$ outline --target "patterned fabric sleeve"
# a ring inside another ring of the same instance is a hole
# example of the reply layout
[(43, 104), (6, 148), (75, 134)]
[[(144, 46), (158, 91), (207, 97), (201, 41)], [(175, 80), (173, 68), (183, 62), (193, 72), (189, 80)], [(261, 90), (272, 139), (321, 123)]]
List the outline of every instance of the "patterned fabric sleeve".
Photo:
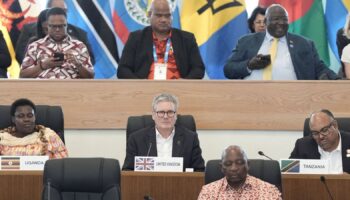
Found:
[(79, 43), (79, 48), (78, 48), (80, 52), (77, 58), (78, 58), (79, 62), (82, 63), (83, 66), (89, 69), (93, 69), (92, 62), (91, 64), (91, 59), (87, 48), (84, 43), (80, 42)]
[(38, 43), (36, 42), (32, 42), (28, 47), (24, 58), (22, 63), (21, 68), (22, 70), (28, 68), (34, 67), (37, 63), (37, 53)]
[(64, 144), (58, 135), (52, 130), (48, 128), (46, 128), (47, 133), (46, 131), (48, 142), (48, 154), (50, 159), (59, 158), (63, 158), (68, 157), (68, 152)]

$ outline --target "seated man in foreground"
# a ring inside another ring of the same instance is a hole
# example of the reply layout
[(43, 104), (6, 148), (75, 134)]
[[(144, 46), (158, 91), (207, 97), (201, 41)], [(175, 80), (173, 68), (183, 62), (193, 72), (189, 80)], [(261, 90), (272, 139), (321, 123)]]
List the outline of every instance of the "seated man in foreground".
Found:
[(187, 168), (192, 168), (196, 171), (204, 171), (204, 161), (201, 154), (201, 150), (197, 133), (191, 131), (184, 127), (174, 125), (177, 119), (178, 101), (176, 97), (170, 94), (160, 94), (154, 98), (152, 105), (152, 118), (155, 122), (155, 126), (142, 129), (131, 134), (127, 142), (126, 157), (123, 166), (123, 170), (134, 170), (134, 160), (135, 156), (147, 156), (170, 157), (183, 157), (183, 164), (184, 170)]
[(238, 146), (233, 145), (226, 148), (223, 153), (221, 160), (221, 169), (225, 177), (217, 181), (208, 184), (202, 187), (202, 189), (199, 195), (198, 200), (215, 200), (238, 199), (264, 199), (273, 200), (282, 199), (279, 191), (276, 186), (249, 175), (248, 174), (248, 159), (244, 151)]
[(296, 141), (295, 146), (290, 156), (291, 159), (318, 159), (329, 160), (330, 173), (341, 173), (345, 172), (350, 173), (350, 160), (346, 156), (347, 152), (350, 148), (350, 133), (339, 131), (337, 122), (334, 117), (332, 113), (328, 110), (320, 110), (322, 111), (317, 111), (311, 114), (309, 123), (311, 134), (312, 135), (301, 138)]

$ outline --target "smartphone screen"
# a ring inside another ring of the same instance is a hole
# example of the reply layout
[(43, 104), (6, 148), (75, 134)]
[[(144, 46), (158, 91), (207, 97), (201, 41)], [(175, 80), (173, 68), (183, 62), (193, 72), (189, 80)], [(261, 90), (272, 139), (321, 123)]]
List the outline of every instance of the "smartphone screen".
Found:
[(55, 52), (54, 55), (54, 59), (55, 57), (56, 61), (63, 61), (64, 59), (64, 54), (59, 52)]

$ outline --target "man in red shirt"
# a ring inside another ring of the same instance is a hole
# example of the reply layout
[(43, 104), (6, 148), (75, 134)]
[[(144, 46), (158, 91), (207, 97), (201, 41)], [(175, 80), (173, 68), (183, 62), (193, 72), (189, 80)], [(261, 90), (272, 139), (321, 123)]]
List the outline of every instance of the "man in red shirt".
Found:
[(151, 25), (145, 28), (131, 33), (125, 45), (118, 67), (118, 78), (149, 79), (160, 80), (186, 78), (187, 79), (201, 79), (204, 75), (204, 66), (194, 35), (191, 33), (176, 29), (171, 27), (172, 20), (172, 16), (169, 4), (167, 0), (153, 0), (148, 13)]

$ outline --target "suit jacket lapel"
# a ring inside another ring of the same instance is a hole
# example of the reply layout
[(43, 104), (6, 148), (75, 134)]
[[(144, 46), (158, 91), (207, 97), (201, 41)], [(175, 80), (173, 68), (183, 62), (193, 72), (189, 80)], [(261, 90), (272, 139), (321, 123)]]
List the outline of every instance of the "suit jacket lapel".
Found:
[(176, 127), (175, 130), (175, 134), (173, 139), (173, 143), (172, 156), (175, 157), (181, 157), (183, 156), (184, 140), (184, 135), (180, 128)]

